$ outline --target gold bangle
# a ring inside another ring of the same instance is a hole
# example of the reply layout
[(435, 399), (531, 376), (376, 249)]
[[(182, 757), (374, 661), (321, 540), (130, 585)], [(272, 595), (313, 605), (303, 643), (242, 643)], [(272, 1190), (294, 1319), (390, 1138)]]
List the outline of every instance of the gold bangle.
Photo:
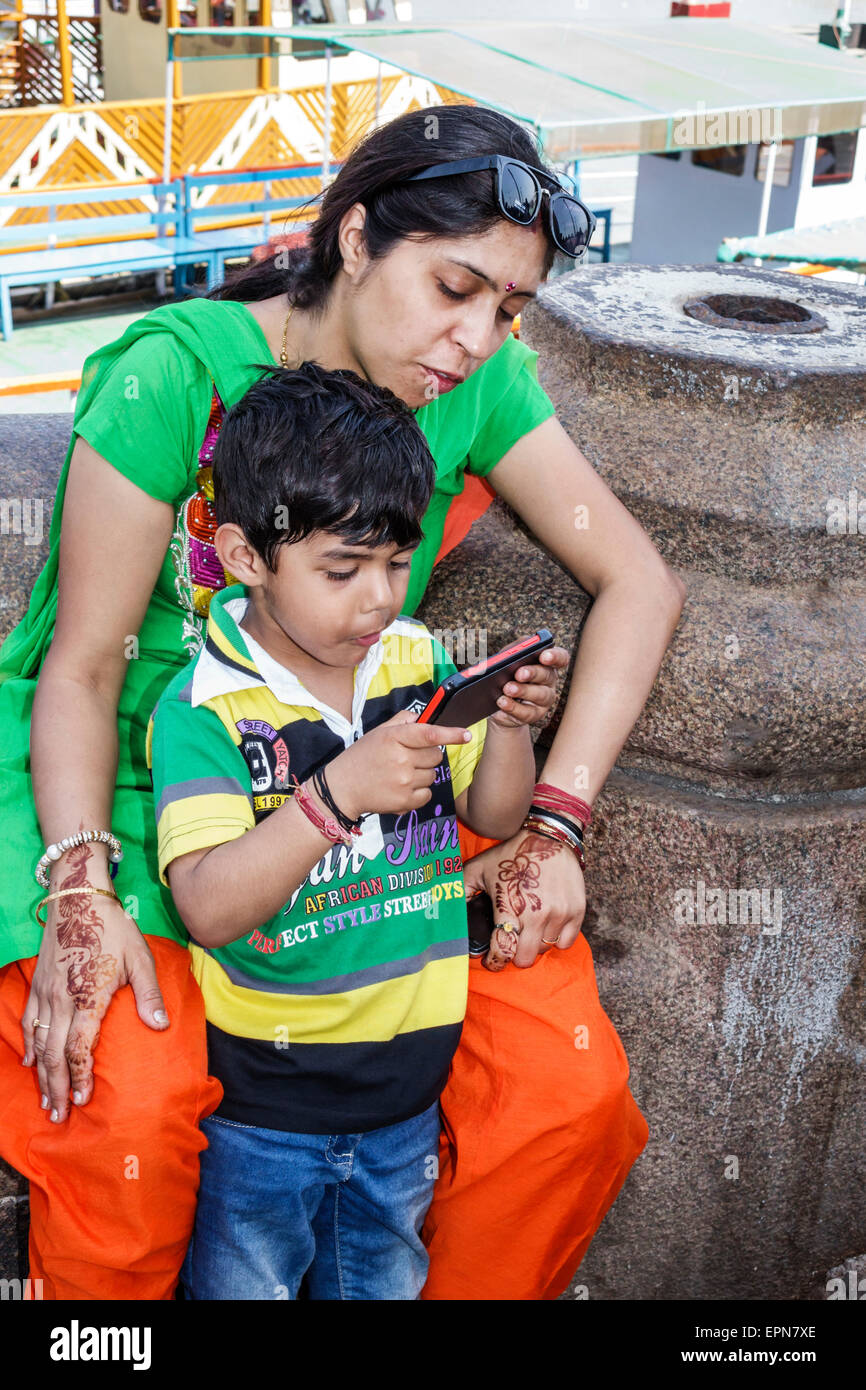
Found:
[(585, 854), (581, 842), (577, 842), (563, 831), (556, 830), (546, 822), (539, 821), (529, 815), (525, 820), (521, 828), (544, 838), (548, 838), (562, 847), (571, 849), (577, 859), (583, 873), (587, 872)]
[(114, 892), (90, 886), (83, 886), (79, 888), (66, 888), (55, 892), (43, 898), (38, 904), (35, 910), (35, 917), (38, 925), (44, 929), (47, 924), (47, 918), (44, 922), (39, 916), (40, 909), (47, 903), (53, 900), (72, 895), (93, 894), (99, 894), (120, 902), (118, 895)]

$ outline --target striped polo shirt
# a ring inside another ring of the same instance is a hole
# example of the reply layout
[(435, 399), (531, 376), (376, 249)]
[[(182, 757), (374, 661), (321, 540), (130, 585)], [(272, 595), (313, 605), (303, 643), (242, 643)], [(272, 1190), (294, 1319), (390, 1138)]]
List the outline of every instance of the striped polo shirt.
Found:
[[(368, 816), (353, 847), (330, 847), (278, 913), (235, 942), (212, 950), (191, 942), (194, 972), (205, 998), (210, 1071), (221, 1080), (226, 1094), (217, 1114), (240, 1123), (311, 1134), (364, 1132), (418, 1115), (439, 1097), (461, 1030), (467, 994), (467, 924), (454, 799), (470, 784), (483, 748), (487, 721), (480, 722), (467, 745), (448, 745), (427, 805), (405, 813)], [(160, 880), (175, 857), (245, 835), (287, 799), (292, 774), (301, 782), (364, 734), (406, 708), (421, 710), (440, 681), (456, 669), (442, 647), (421, 622), (401, 616), (385, 631), (356, 668), (351, 722), (316, 697), (238, 626), (250, 598), (238, 583), (216, 593), (211, 602), (206, 642), (198, 656), (168, 684), (147, 725), (147, 759), (153, 778)]]

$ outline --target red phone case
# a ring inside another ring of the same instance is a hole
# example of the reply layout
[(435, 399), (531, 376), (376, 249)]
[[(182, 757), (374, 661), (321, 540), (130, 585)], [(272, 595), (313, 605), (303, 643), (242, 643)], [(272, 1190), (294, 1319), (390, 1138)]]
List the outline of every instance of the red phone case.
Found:
[[(487, 714), (496, 713), (496, 698), (510, 677), (509, 666), (519, 669), (524, 653), (532, 652), (533, 656), (551, 645), (554, 639), (548, 629), (540, 629), (533, 636), (518, 640), (493, 656), (447, 678), (439, 687), (418, 719), (418, 723), (437, 723), (440, 712), (447, 714), (445, 706), (459, 695), (468, 693), (488, 676), (501, 676), (498, 687), (494, 681), (492, 705)], [(486, 716), (482, 713), (465, 721), (470, 724)], [(464, 722), (459, 716), (454, 722), (459, 725)]]

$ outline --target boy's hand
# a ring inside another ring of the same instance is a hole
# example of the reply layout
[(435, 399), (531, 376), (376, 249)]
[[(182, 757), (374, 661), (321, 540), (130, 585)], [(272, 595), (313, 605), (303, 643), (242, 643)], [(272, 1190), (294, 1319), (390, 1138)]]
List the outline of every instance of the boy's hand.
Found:
[(498, 711), (490, 717), (492, 723), (502, 728), (514, 728), (523, 725), (541, 724), (546, 721), (556, 701), (556, 682), (558, 669), (564, 669), (568, 662), (568, 654), (563, 648), (555, 647), (546, 650), (540, 654), (540, 660), (547, 661), (547, 665), (529, 665), (518, 669), (514, 678), (505, 685), (503, 695), (498, 699)]
[(463, 728), (424, 724), (418, 726), (416, 713), (401, 711), (389, 720), (361, 737), (358, 741), (328, 764), (325, 775), (339, 809), (355, 819), (362, 813), (397, 813), (424, 806), (432, 797), (431, 786), (443, 756), (439, 745), (466, 743), (470, 737), (469, 731)]

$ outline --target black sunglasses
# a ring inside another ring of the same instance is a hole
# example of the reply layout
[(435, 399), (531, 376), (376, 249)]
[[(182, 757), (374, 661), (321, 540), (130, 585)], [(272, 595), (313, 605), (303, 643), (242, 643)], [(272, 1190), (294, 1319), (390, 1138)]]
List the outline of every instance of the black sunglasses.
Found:
[[(558, 179), (545, 171), (533, 169), (522, 161), (501, 155), (489, 155), (437, 164), (401, 181), (416, 181), (488, 169), (496, 171), (495, 186), (500, 209), (507, 218), (521, 225), (530, 225), (537, 215), (546, 193), (549, 200), (550, 230), (555, 245), (568, 256), (575, 259), (586, 251), (598, 221), (586, 206), (565, 190)], [(541, 187), (540, 179), (545, 180), (555, 188)]]

